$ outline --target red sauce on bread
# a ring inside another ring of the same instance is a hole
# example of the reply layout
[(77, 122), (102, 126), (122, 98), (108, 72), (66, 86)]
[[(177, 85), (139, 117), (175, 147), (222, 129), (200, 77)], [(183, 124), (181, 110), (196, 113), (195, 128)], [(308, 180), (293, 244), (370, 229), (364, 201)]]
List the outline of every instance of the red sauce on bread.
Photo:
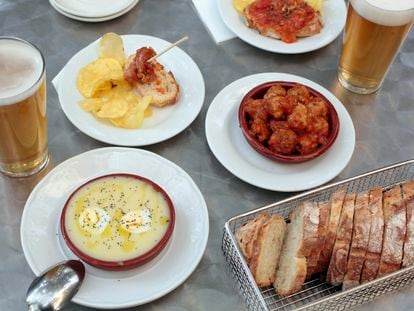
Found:
[(316, 13), (314, 9), (303, 1), (301, 0), (257, 0), (248, 6), (249, 13), (254, 19), (259, 29), (273, 29), (280, 37), (282, 41), (289, 43), (295, 42), (298, 32), (314, 19)]

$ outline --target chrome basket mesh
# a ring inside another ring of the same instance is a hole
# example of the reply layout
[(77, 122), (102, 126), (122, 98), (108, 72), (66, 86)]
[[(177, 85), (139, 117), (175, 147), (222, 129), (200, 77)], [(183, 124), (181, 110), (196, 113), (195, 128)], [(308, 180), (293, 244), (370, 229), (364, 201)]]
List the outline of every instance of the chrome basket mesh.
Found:
[(379, 186), (388, 188), (414, 178), (414, 160), (409, 160), (373, 171), (342, 181), (315, 189), (307, 192), (229, 219), (225, 225), (222, 246), (223, 253), (237, 282), (237, 286), (249, 310), (335, 310), (347, 310), (352, 307), (372, 300), (379, 296), (407, 286), (414, 280), (414, 267), (409, 267), (349, 290), (342, 291), (340, 287), (331, 286), (318, 278), (307, 281), (301, 291), (293, 295), (282, 298), (276, 294), (273, 287), (258, 288), (253, 278), (234, 237), (235, 231), (245, 222), (252, 219), (259, 213), (264, 211), (270, 214), (280, 214), (287, 218), (291, 210), (303, 201), (310, 201), (320, 202), (328, 200), (333, 192), (339, 188), (354, 192), (361, 192)]

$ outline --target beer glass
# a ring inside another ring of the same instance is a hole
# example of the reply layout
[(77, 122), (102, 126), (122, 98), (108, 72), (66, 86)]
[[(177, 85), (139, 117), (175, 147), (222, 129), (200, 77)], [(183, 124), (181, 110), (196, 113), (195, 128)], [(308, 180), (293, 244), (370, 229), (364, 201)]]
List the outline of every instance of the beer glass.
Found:
[(380, 87), (392, 62), (410, 29), (414, 18), (414, 12), (413, 1), (401, 0), (349, 0), (348, 12), (343, 41), (342, 55), (340, 59), (338, 77), (339, 82), (347, 89), (353, 92), (361, 94), (369, 94), (377, 91)]
[(46, 93), (45, 76), (45, 62), (40, 50), (29, 42), (17, 38), (0, 36), (0, 172), (13, 177), (25, 177), (36, 173), (46, 166), (49, 158), (47, 147)]

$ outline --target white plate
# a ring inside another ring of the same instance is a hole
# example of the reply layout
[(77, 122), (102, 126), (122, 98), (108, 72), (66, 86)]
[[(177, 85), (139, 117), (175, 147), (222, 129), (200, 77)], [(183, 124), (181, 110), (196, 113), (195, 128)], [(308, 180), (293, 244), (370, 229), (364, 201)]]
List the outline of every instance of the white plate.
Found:
[[(152, 116), (145, 119), (141, 129), (126, 129), (114, 127), (109, 121), (98, 120), (90, 113), (83, 110), (77, 103), (84, 97), (77, 91), (76, 80), (79, 70), (84, 66), (98, 58), (98, 39), (94, 42), (79, 52), (69, 61), (60, 75), (57, 86), (57, 90), (61, 107), (68, 118), (79, 130), (93, 138), (109, 144), (125, 146), (142, 146), (157, 143), (173, 137), (189, 126), (199, 113), (204, 102), (205, 88), (202, 75), (198, 67), (191, 57), (178, 47), (159, 57), (159, 62), (164, 65), (165, 69), (172, 71), (180, 87), (180, 94), (178, 102), (174, 105), (161, 108), (154, 107)], [(134, 53), (136, 49), (145, 46), (151, 46), (158, 52), (171, 44), (166, 41), (155, 37), (140, 35), (122, 35), (126, 56)]]
[(25, 205), (21, 223), (21, 242), (27, 262), (36, 275), (60, 261), (75, 258), (62, 239), (58, 225), (62, 208), (69, 195), (81, 184), (95, 177), (111, 173), (129, 173), (144, 176), (159, 184), (169, 195), (175, 207), (176, 221), (172, 237), (164, 251), (152, 261), (139, 268), (122, 272), (110, 272), (86, 266), (86, 276), (81, 288), (73, 299), (76, 303), (87, 306), (106, 309), (131, 307), (152, 301), (168, 293), (184, 282), (197, 266), (204, 253), (208, 237), (209, 225), (207, 206), (200, 191), (189, 175), (173, 163), (153, 153), (137, 149), (110, 147), (87, 152), (67, 160), (56, 167), (34, 188)]
[(49, 2), (56, 11), (65, 16), (72, 19), (81, 21), (86, 22), (101, 22), (111, 20), (121, 16), (127, 13), (135, 7), (139, 0), (134, 1), (127, 7), (125, 9), (114, 14), (101, 17), (85, 17), (71, 14), (59, 8), (56, 2), (56, 0), (49, 0)]
[[(307, 79), (295, 75), (279, 73), (262, 73), (245, 77), (234, 82), (227, 86), (215, 97), (208, 110), (206, 118), (206, 135), (209, 146), (213, 153), (223, 166), (236, 176), (246, 182), (261, 188), (276, 191), (290, 192), (299, 191), (316, 187), (327, 182), (339, 174), (349, 162), (353, 153), (355, 145), (355, 132), (353, 123), (346, 109), (334, 95), (321, 86)], [(255, 86), (270, 81), (284, 81), (297, 82), (308, 86), (318, 91), (331, 101), (339, 116), (340, 127), (338, 136), (334, 144), (323, 154), (315, 159), (304, 163), (288, 164), (270, 160), (257, 152), (248, 144), (239, 127), (238, 116), (238, 111), (240, 103), (245, 94)]]
[(258, 48), (269, 51), (286, 54), (294, 54), (307, 52), (315, 50), (327, 45), (335, 39), (340, 33), (344, 27), (346, 19), (346, 8), (344, 0), (325, 0), (323, 6), (322, 12), (323, 28), (320, 34), (304, 38), (299, 38), (297, 42), (289, 44), (279, 40), (260, 35), (257, 31), (252, 29), (247, 26), (244, 16), (239, 15), (233, 6), (233, 0), (217, 0), (219, 12), (225, 24), (242, 40)]
[(72, 15), (81, 16), (81, 17), (96, 18), (108, 16), (116, 14), (122, 11), (131, 6), (134, 0), (119, 0), (115, 1), (111, 0), (98, 0), (100, 1), (92, 0), (54, 0), (57, 7), (66, 12)]

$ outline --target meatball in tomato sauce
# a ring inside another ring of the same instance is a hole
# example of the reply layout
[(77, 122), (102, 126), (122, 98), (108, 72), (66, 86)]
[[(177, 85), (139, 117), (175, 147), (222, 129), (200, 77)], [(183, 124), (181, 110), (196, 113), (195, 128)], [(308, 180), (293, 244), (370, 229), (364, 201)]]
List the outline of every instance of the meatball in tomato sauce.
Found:
[(266, 92), (262, 97), (248, 100), (245, 104), (245, 115), (250, 133), (262, 144), (267, 148), (274, 152), (285, 155), (306, 155), (312, 153), (327, 143), (330, 132), (329, 113), (328, 106), (324, 99), (318, 96), (312, 95), (308, 88), (303, 85), (297, 84), (291, 87), (286, 87), (278, 83), (274, 83)]

